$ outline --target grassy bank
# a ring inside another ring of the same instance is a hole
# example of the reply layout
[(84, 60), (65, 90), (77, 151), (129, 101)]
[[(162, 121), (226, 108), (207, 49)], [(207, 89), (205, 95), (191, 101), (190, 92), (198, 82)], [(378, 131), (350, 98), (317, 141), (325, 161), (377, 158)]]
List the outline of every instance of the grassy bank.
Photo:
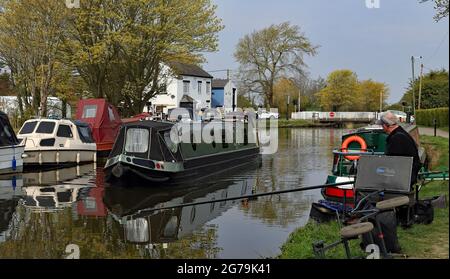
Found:
[[(448, 208), (444, 209), (435, 209), (435, 215), (434, 222), (429, 225), (416, 224), (412, 228), (408, 229), (398, 228), (398, 235), (403, 254), (405, 254), (410, 258), (449, 258), (449, 213)], [(313, 243), (319, 240), (323, 240), (328, 244), (338, 240), (340, 227), (337, 222), (332, 222), (324, 224), (317, 224), (314, 222), (310, 222), (304, 227), (299, 229), (292, 234), (281, 249), (283, 253), (278, 257), (289, 259), (306, 259), (314, 257), (312, 247)], [(449, 146), (448, 139), (437, 137), (422, 136), (421, 141), (431, 159), (430, 164), (430, 169), (435, 170), (448, 169), (449, 152)], [(449, 186), (448, 181), (436, 181), (426, 185), (421, 192), (421, 199), (429, 198), (443, 194), (449, 197)], [(327, 258), (345, 258), (344, 247), (341, 245), (327, 252)], [(351, 243), (351, 251), (354, 256), (364, 256), (363, 252), (359, 247), (360, 241), (354, 239)]]
[(281, 128), (304, 128), (323, 127), (331, 127), (334, 125), (331, 123), (321, 123), (312, 121), (304, 120), (292, 120), (294, 119), (289, 120), (283, 119), (279, 119), (278, 122), (278, 127)]

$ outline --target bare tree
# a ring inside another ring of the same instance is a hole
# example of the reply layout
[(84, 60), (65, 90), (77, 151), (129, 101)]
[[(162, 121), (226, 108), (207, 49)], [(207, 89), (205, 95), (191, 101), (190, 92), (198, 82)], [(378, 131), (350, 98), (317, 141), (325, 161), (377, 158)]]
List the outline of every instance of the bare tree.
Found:
[(263, 96), (265, 105), (273, 106), (274, 102), (274, 85), (279, 78), (291, 74), (297, 75), (302, 74), (306, 65), (304, 61), (304, 55), (315, 56), (318, 46), (313, 46), (305, 35), (300, 32), (300, 27), (296, 25), (292, 26), (287, 22), (277, 25), (272, 25), (269, 27), (246, 36), (240, 40), (234, 55), (236, 59), (240, 64), (239, 73), (239, 78), (243, 84), (246, 90), (257, 93)]
[[(435, 3), (435, 9), (437, 13), (436, 14), (434, 18), (436, 21), (440, 21), (440, 20), (449, 16), (449, 0), (433, 0)], [(422, 3), (431, 1), (429, 0), (421, 0), (420, 2)]]

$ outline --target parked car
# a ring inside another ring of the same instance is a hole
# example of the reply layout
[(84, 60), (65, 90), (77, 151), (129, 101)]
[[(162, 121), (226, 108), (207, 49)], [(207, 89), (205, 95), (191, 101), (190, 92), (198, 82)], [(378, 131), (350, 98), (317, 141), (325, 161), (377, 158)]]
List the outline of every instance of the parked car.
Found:
[[(407, 120), (407, 114), (405, 112), (396, 110), (389, 110), (389, 112), (393, 113), (398, 118), (400, 122), (406, 122)], [(411, 123), (413, 123), (415, 122), (415, 118), (412, 114), (411, 116)]]
[(272, 112), (268, 112), (265, 110), (261, 110), (259, 111), (258, 112), (258, 118), (261, 119), (270, 119), (272, 120), (279, 119), (279, 113)]

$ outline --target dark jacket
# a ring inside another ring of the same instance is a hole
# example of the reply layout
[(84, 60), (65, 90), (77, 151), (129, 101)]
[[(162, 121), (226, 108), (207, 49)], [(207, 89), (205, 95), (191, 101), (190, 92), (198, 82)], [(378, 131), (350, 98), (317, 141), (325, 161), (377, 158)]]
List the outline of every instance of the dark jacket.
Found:
[(418, 174), (421, 168), (421, 164), (418, 152), (418, 148), (415, 141), (402, 127), (398, 127), (388, 136), (387, 140), (386, 151), (386, 155), (391, 156), (413, 157), (413, 164), (411, 182), (412, 185), (416, 183)]

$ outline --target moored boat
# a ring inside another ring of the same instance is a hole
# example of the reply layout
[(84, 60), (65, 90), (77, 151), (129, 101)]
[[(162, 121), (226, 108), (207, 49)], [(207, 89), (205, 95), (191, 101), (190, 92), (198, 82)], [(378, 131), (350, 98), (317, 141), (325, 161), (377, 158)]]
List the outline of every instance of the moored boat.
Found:
[(23, 160), (24, 146), (20, 142), (15, 133), (9, 121), (8, 116), (4, 113), (0, 111), (0, 174), (7, 174), (21, 172), (23, 169)]
[[(124, 124), (121, 128), (113, 149), (105, 166), (106, 181), (114, 181), (121, 180), (126, 182), (134, 178), (143, 179), (151, 183), (162, 183), (175, 184), (189, 180), (196, 180), (230, 168), (236, 167), (258, 160), (260, 151), (257, 141), (249, 140), (247, 128), (244, 129), (244, 139), (241, 144), (233, 136), (234, 142), (229, 143), (225, 142), (225, 129), (222, 129), (222, 141), (208, 143), (202, 140), (194, 140), (194, 134), (198, 134), (193, 127), (191, 133), (189, 142), (181, 141), (177, 144), (172, 140), (173, 132), (178, 135), (179, 131), (184, 130), (178, 126), (173, 130), (175, 123), (167, 122), (159, 122), (148, 120)], [(201, 136), (206, 123), (198, 123), (197, 127)], [(186, 125), (194, 127), (191, 122), (177, 125)], [(224, 122), (219, 122), (214, 125), (222, 126)], [(236, 133), (236, 125), (232, 130)], [(211, 130), (212, 137), (215, 130)]]
[(18, 138), (20, 139), (25, 147), (25, 154), (24, 163), (25, 167), (30, 166), (64, 166), (88, 163), (96, 161), (96, 145), (92, 138), (91, 131), (88, 125), (82, 122), (63, 119), (33, 119), (25, 122), (19, 132)]
[[(340, 148), (333, 151), (333, 164), (332, 173), (327, 177), (326, 184), (341, 183), (349, 182), (348, 186), (329, 187), (322, 190), (323, 197), (327, 200), (341, 202), (345, 198), (347, 202), (352, 202), (354, 197), (353, 184), (355, 177), (358, 160), (362, 155), (366, 156), (375, 155), (384, 155), (386, 147), (386, 140), (388, 136), (379, 125), (372, 125), (358, 129), (347, 134), (342, 137), (342, 144)], [(420, 146), (418, 126), (408, 123), (402, 123), (401, 125), (411, 136), (415, 141), (418, 147), (421, 162), (426, 168), (426, 156), (425, 149)]]
[(76, 119), (86, 123), (90, 126), (93, 138), (97, 146), (98, 157), (108, 157), (118, 133), (122, 121), (116, 108), (110, 104), (104, 99), (87, 99), (85, 100), (80, 100), (77, 105)]

